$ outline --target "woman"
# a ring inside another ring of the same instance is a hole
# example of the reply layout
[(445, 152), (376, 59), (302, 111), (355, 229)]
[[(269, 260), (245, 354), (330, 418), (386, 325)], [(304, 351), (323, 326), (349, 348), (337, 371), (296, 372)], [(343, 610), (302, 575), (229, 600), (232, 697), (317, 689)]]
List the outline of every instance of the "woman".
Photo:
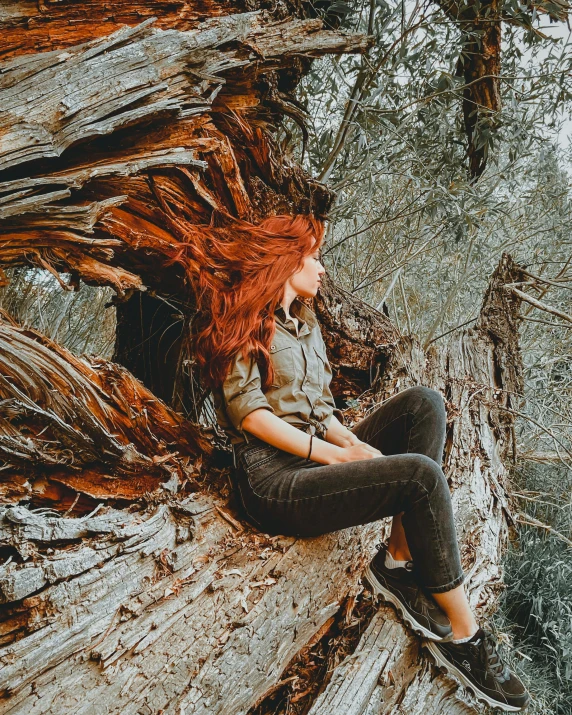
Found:
[(325, 270), (320, 261), (324, 224), (306, 216), (275, 216), (254, 227), (240, 222), (231, 228), (205, 230), (196, 257), (200, 271), (199, 316), (195, 350), (206, 383), (212, 387), (218, 419), (233, 444), (239, 494), (249, 519), (265, 533), (316, 535), (393, 516), (389, 544), (381, 546), (365, 573), (373, 589), (393, 604), (410, 627), (426, 639), (437, 663), (447, 668), (489, 705), (519, 712), (530, 699), (522, 683), (500, 659), (493, 636), (478, 626), (466, 598), (449, 490), (441, 465), (447, 419), (441, 394), (424, 387), (409, 388), (385, 402), (353, 428), (348, 430), (328, 388), (332, 374), (315, 314), (298, 299), (315, 297)]

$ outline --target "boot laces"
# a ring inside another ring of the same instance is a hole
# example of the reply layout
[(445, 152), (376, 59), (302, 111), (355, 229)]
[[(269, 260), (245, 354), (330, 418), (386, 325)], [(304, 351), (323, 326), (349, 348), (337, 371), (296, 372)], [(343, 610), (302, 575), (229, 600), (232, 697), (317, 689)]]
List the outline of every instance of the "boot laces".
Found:
[(503, 661), (498, 651), (496, 641), (492, 633), (484, 630), (484, 652), (487, 666), (495, 678), (501, 682), (503, 682), (508, 679), (510, 673), (508, 667)]

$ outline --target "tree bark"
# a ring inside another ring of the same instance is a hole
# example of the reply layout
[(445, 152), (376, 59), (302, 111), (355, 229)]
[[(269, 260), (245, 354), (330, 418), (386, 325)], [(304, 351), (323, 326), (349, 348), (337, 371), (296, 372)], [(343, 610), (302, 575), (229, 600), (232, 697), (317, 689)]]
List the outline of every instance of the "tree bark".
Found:
[[(303, 113), (291, 94), (312, 58), (328, 52), (364, 51), (368, 40), (322, 27), (322, 22), (283, 2), (272, 15), (211, 4), (120, 2), (113, 17), (97, 2), (82, 17), (79, 3), (22, 3), (11, 3), (1, 19), (9, 38), (0, 75), (0, 101), (5, 110), (0, 121), (0, 266), (31, 265), (51, 271), (67, 290), (86, 283), (113, 286), (120, 305), (115, 362), (75, 356), (34, 331), (17, 325), (5, 315), (0, 322), (0, 713), (179, 713), (238, 714), (260, 707), (285, 678), (289, 666), (327, 633), (341, 612), (348, 616), (362, 589), (360, 576), (385, 528), (377, 523), (311, 539), (267, 536), (248, 527), (234, 498), (227, 452), (214, 430), (201, 424), (192, 403), (192, 358), (182, 337), (192, 315), (192, 287), (184, 251), (190, 225), (208, 222), (214, 210), (249, 220), (284, 211), (326, 213), (333, 195), (282, 155), (272, 131), (284, 114), (302, 122)], [(443, 391), (450, 418), (445, 463), (453, 494), (472, 603), (485, 612), (493, 606), (507, 530), (506, 459), (511, 449), (514, 396), (522, 391), (517, 329), (519, 298), (502, 287), (518, 279), (519, 270), (506, 256), (492, 279), (478, 325), (425, 352), (414, 338), (403, 338), (387, 318), (327, 281), (313, 306), (321, 322), (335, 375), (332, 385), (340, 405), (368, 390), (373, 404), (410, 384), (426, 384)], [(409, 700), (427, 711), (435, 701), (455, 714), (472, 708), (430, 664), (389, 608), (374, 614), (351, 659), (340, 664), (321, 692), (299, 700), (303, 712), (381, 713)], [(140, 20), (158, 7), (160, 21)], [(348, 408), (348, 421), (360, 414)]]

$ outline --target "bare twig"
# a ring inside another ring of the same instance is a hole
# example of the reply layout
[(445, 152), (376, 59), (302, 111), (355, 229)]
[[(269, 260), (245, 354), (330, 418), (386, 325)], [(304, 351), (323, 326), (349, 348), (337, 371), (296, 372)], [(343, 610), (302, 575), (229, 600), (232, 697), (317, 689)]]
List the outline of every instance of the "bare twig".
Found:
[(215, 505), (216, 511), (230, 524), (238, 531), (242, 531), (243, 529), (242, 525), (228, 513), (222, 509)]
[(565, 313), (536, 299), (512, 286), (510, 290), (524, 301), (542, 311), (547, 312), (563, 319), (571, 323), (572, 323), (572, 317)]
[[(513, 410), (505, 406), (498, 404), (493, 405), (498, 409), (505, 411), (509, 413), (527, 420), (536, 426), (542, 431), (549, 435), (568, 455), (572, 459), (572, 453), (554, 434), (551, 430), (540, 423), (530, 416), (519, 411)], [(570, 468), (563, 460), (561, 460), (564, 465)]]
[(572, 290), (572, 286), (559, 282), (552, 280), (546, 279), (531, 273), (523, 269), (522, 268), (522, 273), (527, 276), (533, 279), (534, 281), (543, 283), (557, 287), (562, 288), (569, 290)]
[(395, 273), (389, 286), (376, 308), (376, 310), (381, 311), (383, 305), (391, 294), (397, 281), (402, 270), (403, 266), (401, 266)]
[(449, 330), (433, 338), (426, 343), (426, 348), (427, 347), (434, 342), (447, 335), (467, 325), (476, 321), (479, 316), (476, 317), (464, 322)]
[(572, 540), (562, 534), (551, 526), (540, 521), (526, 514), (517, 514), (515, 520), (519, 523), (544, 529), (552, 534), (564, 542), (569, 546), (572, 547)]
[(566, 329), (572, 329), (572, 325), (568, 325), (560, 324), (548, 321), (543, 321), (545, 320), (531, 318), (527, 316), (521, 316), (521, 319), (528, 322), (542, 324), (547, 325), (551, 327)]

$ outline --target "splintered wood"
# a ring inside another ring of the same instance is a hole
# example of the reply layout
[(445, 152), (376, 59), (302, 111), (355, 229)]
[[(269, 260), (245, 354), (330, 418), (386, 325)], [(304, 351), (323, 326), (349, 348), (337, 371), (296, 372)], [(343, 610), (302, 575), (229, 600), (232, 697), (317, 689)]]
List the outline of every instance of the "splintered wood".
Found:
[[(135, 500), (173, 480), (180, 484), (193, 473), (191, 458), (210, 454), (213, 448), (199, 430), (159, 400), (120, 366), (97, 358), (78, 358), (32, 330), (0, 322), (0, 458), (5, 464), (0, 481), (0, 494), (4, 500), (16, 500), (33, 495), (35, 490), (42, 491), (46, 479), (65, 485), (95, 498), (117, 498)], [(10, 474), (25, 474), (27, 478), (19, 493), (11, 483)]]
[(266, 538), (253, 534), (237, 541), (230, 533), (234, 528), (218, 515), (211, 498), (198, 497), (175, 511), (164, 506), (135, 514), (110, 509), (83, 520), (34, 514), (21, 507), (7, 507), (0, 512), (0, 537), (18, 550), (42, 549), (55, 541), (70, 544), (66, 559), (61, 552), (45, 555), (43, 563), (20, 568), (10, 564), (2, 566), (0, 594), (6, 602), (15, 595), (21, 599), (3, 609), (0, 691), (8, 698), (0, 701), (0, 712), (25, 713), (55, 712), (51, 703), (58, 702), (58, 712), (94, 713), (104, 706), (117, 713), (180, 711), (212, 715), (245, 712), (279, 677), (285, 665), (338, 609), (349, 587), (344, 574), (362, 559), (356, 530), (347, 530), (318, 539)]
[[(289, 193), (281, 198), (284, 203), (308, 203), (307, 180), (298, 169), (273, 160), (270, 135), (259, 127), (251, 128), (245, 120), (248, 111), (254, 116), (277, 71), (294, 63), (297, 56), (316, 57), (326, 53), (363, 51), (367, 46), (366, 38), (323, 30), (321, 21), (292, 19), (266, 23), (259, 11), (210, 20), (187, 32), (158, 29), (152, 19), (68, 49), (14, 57), (0, 69), (0, 171), (9, 176), (11, 169), (34, 162), (35, 173), (2, 181), (0, 262), (5, 265), (29, 264), (72, 273), (89, 283), (111, 285), (121, 296), (134, 289), (169, 281), (171, 265), (182, 253), (180, 240), (170, 231), (174, 211), (182, 221), (207, 221), (213, 207), (251, 219), (258, 212), (252, 202), (252, 184), (264, 176), (270, 193), (281, 194), (281, 185), (291, 175)], [(318, 190), (313, 200), (324, 203), (327, 192)], [(82, 147), (91, 140), (89, 154)]]

